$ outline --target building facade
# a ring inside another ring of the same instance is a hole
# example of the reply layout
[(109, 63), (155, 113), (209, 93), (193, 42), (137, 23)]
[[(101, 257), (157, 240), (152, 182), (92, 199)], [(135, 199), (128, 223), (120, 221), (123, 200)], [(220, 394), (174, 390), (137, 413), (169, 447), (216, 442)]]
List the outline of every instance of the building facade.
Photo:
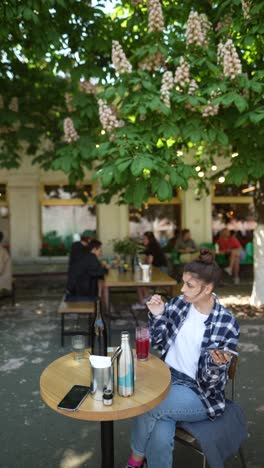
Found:
[[(90, 197), (88, 203), (83, 202), (79, 189), (69, 186), (67, 178), (64, 173), (57, 171), (45, 172), (37, 166), (32, 166), (29, 158), (24, 158), (20, 169), (0, 170), (0, 229), (4, 232), (5, 244), (9, 247), (13, 260), (35, 260), (43, 256), (66, 255), (71, 242), (83, 232), (88, 231), (90, 235), (96, 235), (103, 243), (105, 255), (112, 255), (112, 240), (128, 236), (140, 237), (145, 230), (152, 230), (162, 243), (166, 243), (167, 239), (173, 236), (175, 229), (189, 228), (196, 243), (211, 242), (214, 234), (228, 223), (228, 216), (235, 219), (237, 207), (240, 206), (241, 220), (237, 219), (236, 230), (241, 226), (241, 231), (255, 228), (252, 211), (252, 199), (249, 192), (237, 194), (220, 193), (218, 196), (212, 187), (212, 194), (196, 197), (194, 187), (190, 187), (187, 191), (178, 190), (173, 200), (167, 203), (160, 203), (154, 198), (150, 198), (147, 204), (140, 210), (124, 205), (119, 206), (114, 198), (110, 205), (95, 205)], [(96, 192), (97, 187), (91, 182), (91, 174), (88, 172), (81, 188), (82, 192), (89, 196)]]

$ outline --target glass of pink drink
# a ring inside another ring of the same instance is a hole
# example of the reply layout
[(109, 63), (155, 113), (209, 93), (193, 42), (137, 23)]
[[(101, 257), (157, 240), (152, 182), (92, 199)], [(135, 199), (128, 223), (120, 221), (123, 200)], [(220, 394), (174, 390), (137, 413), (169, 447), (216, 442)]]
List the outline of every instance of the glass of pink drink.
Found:
[(140, 326), (142, 327), (136, 327), (136, 354), (137, 360), (141, 361), (146, 360), (148, 359), (149, 351), (149, 331), (148, 327)]

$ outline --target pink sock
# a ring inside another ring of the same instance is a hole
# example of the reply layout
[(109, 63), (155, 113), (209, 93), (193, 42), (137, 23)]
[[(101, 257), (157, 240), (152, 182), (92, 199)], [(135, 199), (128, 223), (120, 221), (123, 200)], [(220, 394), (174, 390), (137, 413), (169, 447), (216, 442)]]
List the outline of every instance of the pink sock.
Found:
[(139, 461), (135, 461), (133, 457), (131, 456), (133, 455), (131, 455), (128, 461), (128, 464), (136, 468), (141, 466), (143, 464), (143, 460)]

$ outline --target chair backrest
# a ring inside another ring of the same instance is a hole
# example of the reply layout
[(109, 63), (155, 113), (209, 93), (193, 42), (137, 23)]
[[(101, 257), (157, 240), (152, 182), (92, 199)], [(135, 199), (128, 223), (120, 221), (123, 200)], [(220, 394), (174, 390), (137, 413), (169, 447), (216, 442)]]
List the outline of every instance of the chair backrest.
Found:
[(234, 355), (233, 357), (232, 355), (231, 363), (228, 372), (229, 379), (231, 382), (231, 396), (232, 400), (234, 400), (235, 394), (235, 378), (237, 367), (238, 361), (238, 357)]
[(253, 259), (254, 253), (253, 246), (253, 242), (248, 242), (245, 246), (245, 250), (248, 257), (252, 257)]

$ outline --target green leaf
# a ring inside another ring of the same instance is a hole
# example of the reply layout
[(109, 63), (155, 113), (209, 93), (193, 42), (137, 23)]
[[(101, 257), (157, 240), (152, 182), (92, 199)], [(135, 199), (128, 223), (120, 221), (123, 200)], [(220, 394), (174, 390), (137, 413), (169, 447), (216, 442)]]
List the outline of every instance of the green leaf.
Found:
[(147, 190), (146, 185), (144, 181), (139, 181), (136, 185), (135, 190), (134, 188), (133, 199), (134, 205), (137, 207), (141, 206), (141, 205), (147, 198)]
[(127, 160), (117, 164), (117, 168), (119, 172), (123, 172), (124, 171), (129, 167), (131, 163), (131, 159), (129, 159)]
[(185, 183), (184, 179), (175, 171), (177, 170), (170, 172), (170, 179), (172, 186), (182, 187)]
[(234, 103), (237, 108), (239, 111), (241, 113), (248, 109), (248, 101), (247, 103), (246, 99), (239, 95), (236, 95), (234, 99)]
[(227, 146), (229, 144), (229, 140), (227, 135), (222, 131), (218, 131), (217, 134), (217, 138), (218, 142), (224, 146)]
[(113, 170), (111, 169), (106, 169), (104, 172), (103, 176), (102, 177), (102, 184), (104, 188), (110, 185), (111, 182), (113, 177)]
[(264, 111), (262, 112), (252, 112), (248, 114), (249, 116), (249, 120), (254, 124), (258, 124), (260, 121), (264, 119)]
[(139, 176), (145, 168), (146, 169), (150, 169), (150, 171), (153, 167), (153, 163), (152, 160), (146, 157), (142, 157), (136, 156), (138, 157), (135, 157), (131, 166), (131, 171), (134, 176)]
[(157, 195), (160, 201), (166, 201), (171, 199), (172, 197), (172, 188), (170, 184), (166, 180), (162, 180), (159, 185), (157, 192)]
[(143, 87), (149, 91), (153, 91), (154, 89), (154, 88), (151, 82), (144, 80), (142, 82)]

